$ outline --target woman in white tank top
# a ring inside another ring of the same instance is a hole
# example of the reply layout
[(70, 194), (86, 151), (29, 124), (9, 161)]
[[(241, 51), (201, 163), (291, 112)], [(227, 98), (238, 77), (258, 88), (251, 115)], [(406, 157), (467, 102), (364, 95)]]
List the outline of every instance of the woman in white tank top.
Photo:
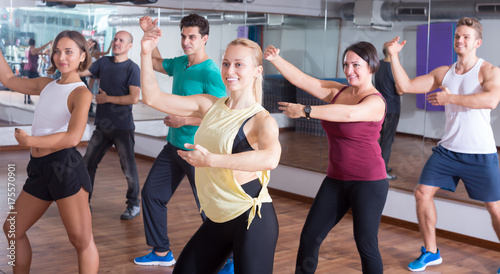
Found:
[(89, 191), (92, 190), (82, 157), (74, 147), (81, 141), (86, 126), (88, 110), (90, 106), (92, 96), (90, 92), (80, 80), (79, 72), (87, 69), (91, 62), (88, 47), (84, 37), (76, 31), (63, 31), (57, 36), (51, 49), (51, 64), (47, 72), (52, 75), (56, 70), (61, 71), (61, 77), (58, 81), (47, 77), (28, 79), (15, 77), (2, 54), (0, 52), (0, 82), (11, 90), (30, 95), (40, 95), (40, 101), (36, 108), (31, 137), (25, 130), (15, 129), (15, 137), (20, 145), (31, 147), (31, 159), (28, 165), (28, 178), (24, 186), (4, 224), (4, 229), (9, 245), (16, 249), (15, 258), (9, 262), (15, 273), (26, 273), (30, 271), (32, 252), (26, 232), (44, 213), (55, 200), (67, 234), (78, 255), (78, 268), (80, 273), (97, 273), (99, 264), (99, 255), (93, 239), (90, 209), (88, 203)]

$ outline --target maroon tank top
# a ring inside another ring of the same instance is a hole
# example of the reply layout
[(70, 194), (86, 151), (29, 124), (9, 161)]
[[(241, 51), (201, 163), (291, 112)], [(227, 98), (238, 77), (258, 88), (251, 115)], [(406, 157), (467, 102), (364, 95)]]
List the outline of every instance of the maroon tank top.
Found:
[[(374, 122), (339, 122), (321, 121), (323, 127), (327, 135), (329, 147), (329, 163), (327, 172), (327, 176), (334, 179), (348, 181), (370, 181), (379, 180), (387, 178), (386, 170), (384, 161), (381, 155), (381, 149), (378, 140), (384, 119)], [(332, 100), (331, 104), (334, 104), (339, 94), (347, 88), (347, 86), (340, 90)], [(358, 103), (360, 103), (369, 96), (376, 95), (382, 97), (380, 93), (372, 93), (362, 98)]]
[(39, 57), (38, 54), (34, 54), (34, 55), (31, 54), (29, 48), (26, 52), (25, 56), (28, 61), (29, 62), (25, 64), (24, 69), (27, 71), (37, 71), (38, 67), (38, 61)]

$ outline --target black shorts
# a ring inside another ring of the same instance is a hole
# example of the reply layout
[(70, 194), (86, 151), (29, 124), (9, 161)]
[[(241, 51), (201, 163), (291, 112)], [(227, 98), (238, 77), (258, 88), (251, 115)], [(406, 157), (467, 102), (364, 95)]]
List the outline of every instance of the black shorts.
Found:
[(40, 199), (48, 201), (54, 201), (75, 195), (82, 187), (91, 194), (92, 188), (90, 178), (81, 154), (74, 147), (61, 150), (42, 157), (31, 157), (27, 167), (28, 178), (25, 183), (23, 189), (26, 192)]

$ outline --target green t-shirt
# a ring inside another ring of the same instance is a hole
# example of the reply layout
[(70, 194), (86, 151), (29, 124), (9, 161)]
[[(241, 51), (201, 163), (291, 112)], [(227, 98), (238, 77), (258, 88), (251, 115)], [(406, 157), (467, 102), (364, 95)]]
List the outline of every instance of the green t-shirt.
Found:
[[(163, 60), (162, 65), (167, 74), (173, 77), (172, 94), (185, 96), (199, 94), (209, 94), (220, 98), (226, 95), (225, 86), (222, 81), (221, 75), (219, 69), (213, 60), (209, 59), (201, 63), (188, 67), (188, 55)], [(199, 126), (193, 126), (187, 125), (179, 128), (170, 128), (166, 140), (173, 145), (181, 149), (185, 149), (184, 144), (187, 143), (194, 144), (194, 136)]]

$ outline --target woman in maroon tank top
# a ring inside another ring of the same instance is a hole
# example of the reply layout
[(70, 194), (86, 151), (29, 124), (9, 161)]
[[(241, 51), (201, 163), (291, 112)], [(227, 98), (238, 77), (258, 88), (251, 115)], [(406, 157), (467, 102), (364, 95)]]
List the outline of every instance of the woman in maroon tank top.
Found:
[(319, 250), (321, 244), (331, 230), (343, 217), (348, 210), (352, 210), (354, 236), (361, 259), (363, 273), (383, 273), (383, 265), (379, 250), (377, 237), (382, 211), (387, 197), (388, 187), (384, 162), (381, 156), (381, 150), (377, 141), (385, 115), (386, 107), (384, 99), (372, 84), (372, 76), (379, 67), (377, 52), (374, 46), (367, 42), (358, 42), (348, 47), (343, 53), (343, 69), (349, 85), (347, 86), (338, 82), (322, 80), (307, 75), (279, 56), (279, 50), (270, 45), (266, 49), (264, 55), (280, 72), (291, 83), (328, 104), (313, 106), (283, 102), (279, 102), (279, 109), (290, 118), (302, 117), (320, 119), (327, 134), (329, 146), (329, 162), (327, 174), (316, 196), (308, 215), (302, 231), (296, 265), (296, 273), (314, 273), (317, 267)]
[[(35, 40), (32, 38), (28, 40), (29, 47), (26, 52), (26, 57), (27, 62), (24, 66), (25, 76), (31, 79), (40, 77), (39, 73), (38, 72), (38, 64), (39, 54), (41, 54), (44, 49), (52, 43), (52, 41), (50, 41), (40, 47), (36, 48), (35, 45)], [(25, 95), (24, 99), (24, 103), (27, 104), (32, 104), (32, 103), (30, 95)]]

